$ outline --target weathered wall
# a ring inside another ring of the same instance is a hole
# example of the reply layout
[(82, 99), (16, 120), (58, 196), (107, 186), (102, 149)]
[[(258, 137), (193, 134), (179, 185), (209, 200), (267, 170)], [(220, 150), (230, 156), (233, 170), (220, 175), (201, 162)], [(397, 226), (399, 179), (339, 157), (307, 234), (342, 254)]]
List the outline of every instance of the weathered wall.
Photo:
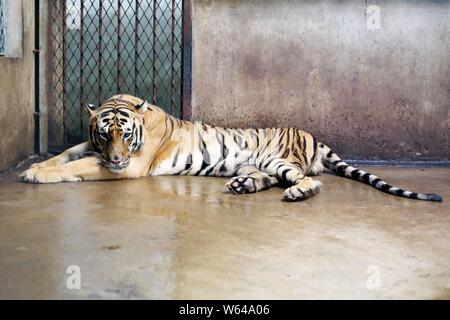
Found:
[(378, 5), (381, 10), (381, 30), (369, 30), (366, 25), (364, 1), (269, 1), (257, 0), (229, 1), (193, 0), (193, 75), (192, 117), (217, 125), (239, 127), (294, 126), (308, 130), (347, 158), (362, 159), (383, 159), (450, 160), (450, 1), (368, 1), (368, 5)]
[[(34, 133), (33, 113), (34, 109), (33, 103), (34, 99), (33, 78), (33, 8), (33, 1), (23, 1), (22, 13), (23, 25), (22, 43), (23, 47), (22, 56), (17, 58), (0, 57), (0, 148), (0, 171), (4, 170), (26, 156), (33, 153)], [(13, 23), (11, 20), (7, 23)]]

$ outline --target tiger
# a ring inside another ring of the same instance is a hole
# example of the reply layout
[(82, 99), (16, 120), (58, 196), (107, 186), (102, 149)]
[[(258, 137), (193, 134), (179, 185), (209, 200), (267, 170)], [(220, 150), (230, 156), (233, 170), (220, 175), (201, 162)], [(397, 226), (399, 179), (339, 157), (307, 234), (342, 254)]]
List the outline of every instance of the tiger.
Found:
[(353, 167), (344, 161), (326, 145), (307, 132), (294, 128), (234, 129), (209, 125), (199, 121), (181, 120), (167, 113), (163, 109), (140, 98), (126, 94), (118, 94), (105, 101), (97, 109), (92, 105), (84, 105), (89, 115), (88, 140), (70, 148), (58, 155), (45, 161), (34, 164), (20, 175), (23, 181), (29, 183), (50, 183), (97, 180), (133, 179), (147, 176), (176, 175), (230, 177), (226, 186), (232, 194), (254, 193), (279, 185), (287, 187), (282, 194), (282, 201), (298, 201), (307, 199), (318, 194), (321, 188), (321, 182), (312, 178), (323, 172), (325, 168), (340, 176), (363, 182), (383, 192), (396, 196), (413, 199), (442, 202), (442, 198), (438, 194), (407, 191), (389, 184), (375, 175)]

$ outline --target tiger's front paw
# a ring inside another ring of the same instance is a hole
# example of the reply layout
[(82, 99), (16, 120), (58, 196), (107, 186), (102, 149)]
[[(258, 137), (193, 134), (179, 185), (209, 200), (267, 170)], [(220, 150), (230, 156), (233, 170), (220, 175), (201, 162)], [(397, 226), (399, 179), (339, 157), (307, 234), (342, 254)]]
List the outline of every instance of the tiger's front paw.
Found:
[(54, 183), (61, 182), (62, 180), (61, 174), (56, 170), (47, 170), (44, 168), (40, 168), (37, 166), (35, 166), (25, 171), (19, 176), (22, 180), (23, 182), (32, 183)]
[(21, 178), (23, 182), (44, 184), (47, 183), (56, 183), (64, 181), (76, 181), (81, 180), (74, 177), (65, 177), (59, 169), (51, 168), (45, 168), (41, 169), (37, 168), (30, 168), (22, 173), (19, 177)]
[(24, 182), (33, 183), (34, 183), (34, 176), (37, 171), (37, 169), (32, 167), (28, 168), (30, 169), (24, 171), (19, 175), (19, 179)]
[(255, 179), (249, 176), (239, 176), (237, 177), (233, 177), (226, 185), (229, 190), (233, 193), (236, 194), (253, 193), (257, 191), (257, 189), (255, 183)]

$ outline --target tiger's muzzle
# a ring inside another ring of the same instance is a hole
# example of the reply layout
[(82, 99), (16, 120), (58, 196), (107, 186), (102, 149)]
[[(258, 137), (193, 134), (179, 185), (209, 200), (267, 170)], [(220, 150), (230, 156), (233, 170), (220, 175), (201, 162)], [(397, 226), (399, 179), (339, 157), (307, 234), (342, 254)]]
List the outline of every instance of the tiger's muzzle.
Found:
[(129, 158), (117, 159), (110, 159), (106, 160), (105, 158), (102, 158), (102, 162), (103, 166), (107, 168), (109, 170), (114, 173), (120, 173), (124, 171), (128, 166), (130, 163), (130, 158), (128, 157)]

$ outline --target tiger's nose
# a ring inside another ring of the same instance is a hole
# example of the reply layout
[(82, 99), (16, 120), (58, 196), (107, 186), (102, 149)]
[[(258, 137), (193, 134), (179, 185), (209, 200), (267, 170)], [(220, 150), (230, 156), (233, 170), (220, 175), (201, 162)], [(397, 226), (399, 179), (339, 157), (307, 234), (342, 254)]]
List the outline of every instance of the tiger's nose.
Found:
[(114, 164), (119, 164), (121, 161), (121, 159), (116, 155), (111, 158), (111, 162)]

